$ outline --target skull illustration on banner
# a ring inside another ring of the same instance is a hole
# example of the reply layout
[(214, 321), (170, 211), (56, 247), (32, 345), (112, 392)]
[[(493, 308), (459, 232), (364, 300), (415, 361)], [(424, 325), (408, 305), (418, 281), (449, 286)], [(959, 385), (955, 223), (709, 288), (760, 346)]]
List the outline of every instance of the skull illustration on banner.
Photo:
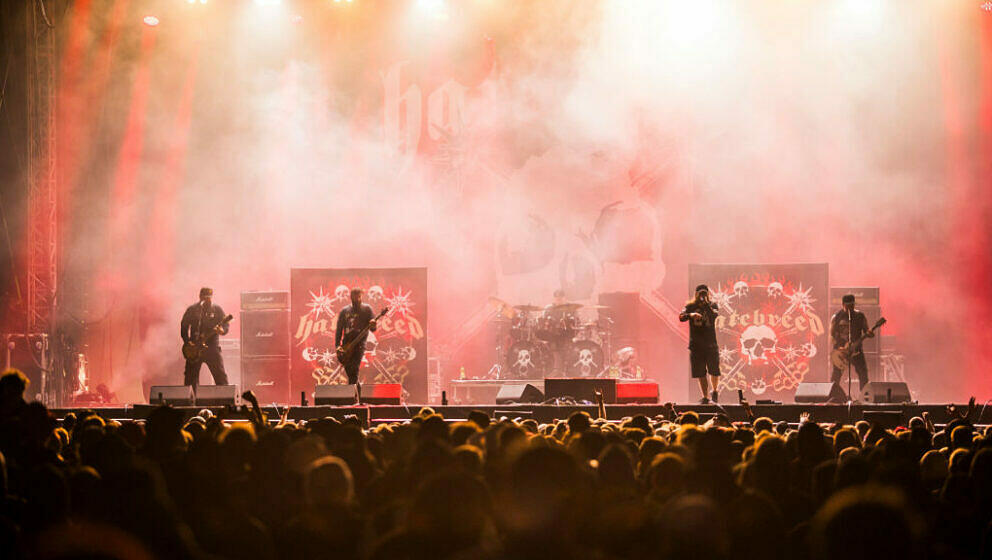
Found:
[(291, 281), (291, 321), (293, 348), (291, 365), (293, 392), (312, 390), (312, 385), (346, 383), (346, 375), (335, 354), (334, 341), (338, 313), (350, 303), (350, 288), (359, 286), (364, 292), (363, 303), (368, 304), (376, 314), (388, 307), (388, 312), (378, 320), (378, 330), (368, 333), (360, 376), (361, 383), (401, 383), (408, 398), (426, 398), (426, 269), (293, 269)]
[(763, 398), (791, 399), (797, 384), (808, 379), (825, 379), (826, 372), (824, 360), (813, 359), (827, 343), (826, 322), (827, 264), (794, 265), (690, 265), (690, 285), (705, 283), (711, 287), (711, 300), (718, 305), (719, 313), (716, 322), (721, 369), (720, 390), (740, 391)]

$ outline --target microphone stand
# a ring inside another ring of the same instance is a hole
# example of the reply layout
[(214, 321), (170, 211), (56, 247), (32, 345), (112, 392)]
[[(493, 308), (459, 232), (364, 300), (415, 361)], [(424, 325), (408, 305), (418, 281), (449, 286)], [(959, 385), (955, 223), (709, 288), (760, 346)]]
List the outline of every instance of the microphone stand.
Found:
[(849, 402), (853, 403), (852, 388), (852, 379), (853, 357), (852, 350), (853, 352), (853, 314), (852, 309), (848, 309), (849, 326), (848, 355), (848, 394)]

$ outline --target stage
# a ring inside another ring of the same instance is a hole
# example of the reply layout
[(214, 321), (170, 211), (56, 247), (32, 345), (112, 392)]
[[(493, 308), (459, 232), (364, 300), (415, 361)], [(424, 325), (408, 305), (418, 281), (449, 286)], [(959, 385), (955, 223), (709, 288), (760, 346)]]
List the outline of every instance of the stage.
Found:
[[(908, 404), (805, 404), (751, 405), (752, 410), (757, 417), (770, 417), (774, 422), (785, 421), (797, 424), (802, 413), (808, 412), (814, 421), (822, 423), (853, 423), (865, 419), (877, 419), (887, 426), (906, 425), (912, 417), (928, 412), (937, 425), (951, 421), (945, 410), (945, 404)], [(466, 419), (471, 410), (479, 410), (496, 419), (503, 417), (537, 420), (540, 424), (566, 418), (576, 411), (584, 411), (596, 418), (598, 408), (593, 405), (547, 405), (510, 404), (506, 405), (432, 406), (433, 410), (452, 422)], [(419, 412), (424, 405), (403, 405), (317, 406), (290, 406), (288, 419), (295, 421), (307, 421), (328, 417), (343, 419), (350, 414), (356, 416), (367, 426), (408, 420)], [(687, 404), (675, 406), (678, 413), (694, 411), (705, 421), (713, 415), (724, 412), (732, 422), (742, 422), (747, 420), (743, 407), (739, 405)], [(664, 405), (635, 405), (605, 405), (607, 421), (615, 421), (641, 414), (652, 418), (667, 415)], [(156, 405), (137, 404), (118, 407), (92, 408), (96, 413), (107, 420), (145, 420)], [(247, 421), (248, 417), (242, 408), (218, 406), (178, 406), (189, 419), (205, 408), (228, 421)], [(992, 416), (992, 412), (979, 407), (975, 424), (986, 424)], [(278, 420), (279, 415), (273, 406), (262, 406), (271, 421)], [(83, 409), (62, 408), (51, 410), (60, 419), (70, 412)]]

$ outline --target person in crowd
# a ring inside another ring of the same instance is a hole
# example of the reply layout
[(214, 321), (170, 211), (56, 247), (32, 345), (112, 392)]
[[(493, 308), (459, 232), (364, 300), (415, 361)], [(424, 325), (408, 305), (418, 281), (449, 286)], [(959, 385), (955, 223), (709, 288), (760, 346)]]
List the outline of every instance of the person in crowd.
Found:
[(353, 417), (269, 421), (260, 411), (247, 422), (230, 420), (224, 413), (157, 407), (143, 421), (107, 421), (92, 411), (78, 410), (57, 419), (41, 404), (23, 402), (26, 379), (17, 371), (0, 375), (0, 549), (4, 558), (231, 559), (235, 560), (437, 558), (684, 558), (777, 560), (791, 558), (983, 558), (992, 552), (992, 432), (972, 424), (970, 413), (948, 415), (946, 425), (931, 417), (891, 431), (877, 425), (823, 425), (806, 418), (781, 428), (766, 417), (738, 424), (687, 413), (607, 421), (581, 412), (559, 420), (492, 418), (479, 410), (452, 424), (427, 407), (410, 419), (366, 426)]

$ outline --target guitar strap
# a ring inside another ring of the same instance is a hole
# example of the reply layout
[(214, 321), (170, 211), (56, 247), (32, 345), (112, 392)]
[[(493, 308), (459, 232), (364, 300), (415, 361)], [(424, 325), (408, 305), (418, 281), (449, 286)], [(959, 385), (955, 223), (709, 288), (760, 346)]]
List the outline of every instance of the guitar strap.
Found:
[(198, 310), (196, 328), (196, 334), (194, 338), (198, 340), (202, 334), (202, 327), (204, 311), (202, 303), (198, 304)]

